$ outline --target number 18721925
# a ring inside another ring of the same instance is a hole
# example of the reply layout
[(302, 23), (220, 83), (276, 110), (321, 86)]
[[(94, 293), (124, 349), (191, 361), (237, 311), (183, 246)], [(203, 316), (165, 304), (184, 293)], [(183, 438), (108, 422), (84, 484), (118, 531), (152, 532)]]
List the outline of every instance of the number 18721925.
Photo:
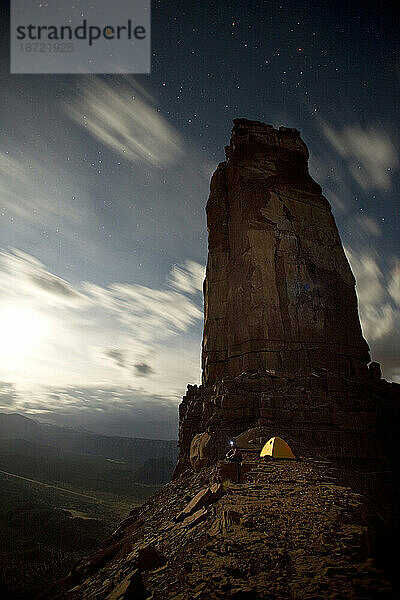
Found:
[(37, 53), (64, 52), (74, 52), (74, 47), (72, 43), (67, 43), (63, 42), (61, 43), (55, 42), (53, 43), (28, 42), (24, 43), (20, 43), (20, 48), (21, 52), (32, 53)]

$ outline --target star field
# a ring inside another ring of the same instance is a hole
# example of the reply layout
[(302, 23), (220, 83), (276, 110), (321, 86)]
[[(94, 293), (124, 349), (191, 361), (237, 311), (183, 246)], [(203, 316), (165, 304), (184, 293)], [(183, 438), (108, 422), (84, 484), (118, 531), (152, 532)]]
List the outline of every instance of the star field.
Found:
[[(63, 317), (71, 326), (71, 344), (82, 348), (82, 365), (74, 364), (58, 386), (90, 389), (89, 398), (98, 385), (112, 390), (116, 385), (135, 390), (140, 398), (160, 398), (166, 389), (164, 401), (176, 404), (187, 383), (198, 379), (202, 328), (201, 269), (206, 262), (207, 236), (204, 211), (211, 174), (223, 157), (234, 118), (243, 117), (299, 129), (310, 151), (310, 170), (330, 202), (355, 275), (364, 332), (376, 360), (381, 360), (387, 377), (400, 379), (400, 246), (399, 155), (400, 11), (393, 2), (305, 2), (235, 1), (194, 3), (156, 0), (152, 5), (152, 74), (136, 76), (10, 75), (6, 7), (0, 21), (2, 92), (0, 100), (0, 223), (1, 235), (0, 273), (12, 293), (15, 285), (1, 270), (17, 264), (18, 291), (25, 282), (36, 303), (38, 291), (31, 289), (28, 274), (35, 269), (68, 282), (84, 307), (93, 306), (93, 313), (76, 312), (62, 303)], [(44, 348), (43, 363), (53, 365), (31, 384), (37, 390), (56, 386), (62, 363), (72, 350), (59, 346), (60, 363)], [(152, 341), (161, 307), (173, 298), (192, 318), (173, 314), (163, 322), (165, 336)], [(29, 389), (28, 376), (2, 371), (0, 381)], [(149, 364), (148, 375), (138, 380), (136, 371), (120, 365)], [(179, 363), (181, 346), (187, 350), (182, 370), (172, 368), (173, 358)], [(48, 314), (57, 321), (53, 299), (46, 296)], [(79, 393), (67, 388), (77, 412)], [(24, 254), (12, 259), (13, 248)], [(142, 316), (147, 301), (151, 311)], [(117, 365), (112, 356), (124, 357)]]

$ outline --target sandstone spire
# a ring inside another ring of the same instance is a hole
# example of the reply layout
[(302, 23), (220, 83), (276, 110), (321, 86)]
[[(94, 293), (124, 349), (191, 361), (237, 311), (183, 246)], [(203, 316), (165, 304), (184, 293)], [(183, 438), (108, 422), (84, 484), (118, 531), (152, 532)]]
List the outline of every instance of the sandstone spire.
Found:
[(374, 362), (367, 368), (370, 359), (368, 346), (362, 335), (358, 314), (354, 278), (345, 255), (329, 203), (308, 171), (308, 151), (297, 130), (281, 127), (277, 130), (269, 125), (245, 119), (235, 119), (230, 145), (226, 147), (226, 161), (220, 164), (212, 177), (207, 208), (209, 247), (207, 270), (204, 286), (205, 320), (202, 355), (203, 381), (201, 387), (189, 386), (180, 408), (179, 459), (175, 475), (180, 474), (190, 463), (195, 469), (223, 457), (228, 438), (256, 428), (260, 437), (282, 436), (298, 454), (317, 453), (326, 456), (379, 456), (381, 452), (376, 435), (377, 407), (375, 399), (383, 393), (399, 395), (394, 383), (389, 390)]
[(280, 127), (278, 131), (269, 125), (245, 119), (235, 119), (230, 145), (226, 147), (226, 161), (220, 164), (212, 178), (207, 210), (209, 249), (206, 278), (204, 287), (205, 315), (202, 362), (204, 384), (209, 385), (250, 370), (268, 369), (283, 374), (309, 373), (313, 368), (320, 367), (350, 375), (365, 374), (369, 356), (368, 347), (362, 336), (357, 310), (354, 278), (344, 253), (331, 209), (319, 186), (308, 173), (308, 151), (297, 130)]

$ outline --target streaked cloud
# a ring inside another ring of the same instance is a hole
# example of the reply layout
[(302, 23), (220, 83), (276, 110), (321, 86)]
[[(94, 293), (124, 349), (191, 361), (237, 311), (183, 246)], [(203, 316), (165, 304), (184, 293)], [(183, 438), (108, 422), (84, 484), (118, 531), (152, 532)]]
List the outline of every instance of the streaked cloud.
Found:
[(87, 303), (88, 299), (85, 295), (79, 292), (65, 280), (52, 274), (46, 270), (43, 264), (30, 255), (17, 249), (13, 249), (7, 252), (5, 251), (0, 251), (0, 281), (5, 295), (17, 298), (23, 297), (23, 298), (50, 305), (82, 305)]
[(169, 282), (170, 286), (180, 291), (192, 294), (202, 290), (203, 283), (205, 275), (205, 268), (201, 265), (193, 261), (187, 261), (182, 265), (174, 265), (171, 271)]
[(134, 365), (135, 370), (137, 375), (144, 377), (147, 377), (151, 375), (154, 371), (150, 365), (143, 362), (142, 363), (138, 363)]
[(13, 384), (5, 381), (0, 381), (0, 407), (7, 408), (13, 408), (17, 402), (18, 394)]
[(388, 286), (388, 292), (395, 303), (400, 309), (400, 260), (396, 260), (393, 268), (391, 274)]
[[(17, 250), (0, 252), (0, 282), (3, 292), (0, 302), (0, 317), (11, 315), (12, 321), (0, 340), (0, 379), (12, 382), (20, 390), (26, 390), (71, 385), (139, 387), (143, 393), (165, 396), (177, 400), (183, 392), (188, 382), (196, 382), (199, 378), (199, 354), (200, 340), (192, 342), (193, 329), (202, 320), (201, 299), (198, 295), (199, 275), (205, 268), (192, 261), (174, 266), (162, 289), (157, 289), (139, 285), (114, 283), (105, 288), (87, 281), (75, 286), (49, 272), (43, 264), (33, 257)], [(186, 274), (188, 283), (183, 286), (181, 279), (177, 287), (175, 274), (177, 270)], [(17, 324), (20, 317), (27, 329), (26, 335)], [(9, 350), (12, 345), (13, 351), (12, 362)]]
[(68, 170), (56, 160), (48, 157), (45, 163), (37, 158), (38, 153), (34, 148), (5, 150), (0, 149), (0, 170), (1, 212), (2, 216), (17, 217), (33, 223), (47, 223), (62, 220), (66, 223), (75, 223), (86, 214), (85, 208), (82, 204), (78, 207), (70, 201), (71, 197), (67, 190), (74, 189), (74, 178)]
[(13, 407), (4, 405), (4, 412), (18, 411), (23, 410), (25, 415), (51, 423), (88, 429), (107, 435), (116, 435), (162, 439), (176, 439), (178, 415), (176, 401), (157, 394), (150, 394), (137, 387), (131, 386), (123, 386), (117, 385), (71, 386), (49, 388), (32, 394), (28, 398), (19, 392)]
[(110, 350), (105, 350), (104, 355), (109, 358), (113, 361), (115, 362), (115, 364), (121, 368), (126, 368), (126, 362), (124, 354), (124, 352), (118, 349), (108, 349)]
[[(385, 301), (385, 296), (384, 277), (376, 259), (373, 255), (366, 253), (359, 255), (347, 248), (345, 250), (356, 279), (356, 289), (360, 304), (359, 308), (364, 334), (369, 341), (379, 338), (391, 324), (387, 322), (387, 317), (390, 312), (386, 309), (388, 305)], [(380, 312), (382, 318), (386, 314), (386, 319), (381, 320), (381, 327), (377, 328), (376, 315)]]
[[(204, 256), (205, 223), (204, 209), (209, 183), (202, 170), (207, 156), (200, 141), (187, 144), (167, 117), (160, 112), (153, 98), (130, 77), (121, 77), (118, 82), (107, 79), (88, 77), (85, 81), (77, 79), (63, 86), (63, 94), (45, 103), (37, 114), (33, 114), (30, 100), (15, 89), (4, 90), (4, 98), (16, 113), (12, 123), (3, 119), (3, 135), (0, 141), (0, 223), (3, 246), (15, 246), (35, 255), (59, 275), (77, 282), (87, 278), (95, 282), (113, 281), (132, 282), (138, 277), (161, 272), (165, 275), (170, 265), (184, 261), (189, 256), (201, 262)], [(88, 109), (93, 106), (91, 116), (98, 126), (113, 132), (111, 145), (104, 137), (92, 134), (85, 123)], [(96, 111), (98, 103), (108, 112), (104, 119)], [(130, 136), (129, 151), (125, 153), (123, 138)], [(70, 109), (75, 110), (78, 121), (71, 117)]]
[(322, 131), (331, 145), (346, 162), (349, 172), (360, 187), (365, 191), (378, 190), (383, 191), (390, 190), (392, 186), (392, 176), (399, 166), (398, 152), (393, 143), (390, 136), (381, 125), (371, 125), (364, 127), (358, 124), (345, 127), (337, 131), (320, 120)]
[(98, 140), (125, 159), (134, 162), (139, 162), (151, 167), (166, 167), (177, 162), (183, 153), (183, 143), (180, 134), (157, 112), (154, 99), (140, 86), (125, 79), (122, 85), (102, 81), (94, 76), (87, 84), (83, 84), (78, 88), (76, 101), (65, 106), (67, 114)]
[(381, 237), (382, 233), (381, 227), (377, 219), (370, 216), (364, 215), (358, 215), (355, 219), (358, 225), (365, 234), (374, 236), (375, 237)]
[(400, 274), (398, 263), (394, 263), (394, 267), (384, 270), (380, 264), (380, 260), (369, 247), (360, 252), (346, 248), (346, 253), (356, 279), (356, 287), (359, 303), (359, 311), (363, 332), (370, 346), (372, 359), (382, 363), (385, 376), (389, 379), (400, 381)]
[(336, 193), (331, 190), (327, 190), (325, 193), (328, 200), (335, 211), (343, 213), (347, 213), (348, 207), (344, 201), (339, 197), (337, 193)]

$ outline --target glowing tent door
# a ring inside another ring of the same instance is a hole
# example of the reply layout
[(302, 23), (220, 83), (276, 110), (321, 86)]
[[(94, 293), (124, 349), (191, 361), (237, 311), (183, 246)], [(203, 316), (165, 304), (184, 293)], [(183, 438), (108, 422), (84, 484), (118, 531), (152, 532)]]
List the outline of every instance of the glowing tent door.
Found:
[(264, 445), (260, 453), (260, 457), (269, 456), (273, 458), (281, 458), (294, 459), (295, 457), (290, 447), (282, 438), (278, 437), (273, 437)]

